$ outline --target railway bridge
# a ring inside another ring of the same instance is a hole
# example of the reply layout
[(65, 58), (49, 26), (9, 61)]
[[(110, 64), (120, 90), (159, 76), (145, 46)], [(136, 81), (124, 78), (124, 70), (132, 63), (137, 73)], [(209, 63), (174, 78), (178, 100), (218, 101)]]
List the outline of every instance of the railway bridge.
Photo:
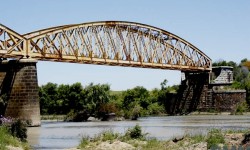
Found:
[[(40, 125), (40, 116), (39, 101), (36, 65), (37, 61), (50, 61), (74, 63), (104, 65), (115, 66), (136, 67), (173, 70), (179, 70), (184, 73), (180, 93), (175, 103), (175, 107), (171, 107), (170, 111), (173, 113), (185, 106), (185, 109), (191, 111), (196, 108), (200, 101), (201, 97), (206, 101), (208, 93), (207, 92), (210, 76), (212, 69), (212, 61), (206, 54), (190, 43), (174, 34), (162, 29), (141, 23), (118, 21), (102, 21), (95, 22), (57, 26), (32, 32), (22, 35), (1, 24), (0, 26), (0, 95), (8, 98), (8, 103), (5, 112), (6, 116), (16, 117), (31, 120), (33, 125)], [(184, 102), (179, 101), (184, 100)]]

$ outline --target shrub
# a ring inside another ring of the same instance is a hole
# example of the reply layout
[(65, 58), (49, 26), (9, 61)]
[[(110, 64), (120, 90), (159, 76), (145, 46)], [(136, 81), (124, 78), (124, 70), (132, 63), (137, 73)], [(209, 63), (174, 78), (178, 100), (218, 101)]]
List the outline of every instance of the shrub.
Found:
[[(125, 133), (125, 135), (123, 135), (119, 133), (115, 133), (111, 130), (104, 131), (99, 134), (96, 135), (92, 138), (91, 138), (88, 136), (83, 136), (81, 140), (80, 144), (78, 148), (85, 149), (86, 149), (87, 145), (89, 146), (87, 147), (91, 149), (92, 146), (96, 146), (94, 145), (101, 143), (99, 142), (109, 141), (109, 143), (111, 143), (115, 140), (120, 140), (124, 142), (126, 142), (130, 144), (132, 144), (128, 142), (132, 142), (129, 140), (133, 139), (146, 140), (146, 134), (143, 134), (140, 126), (138, 125), (135, 126), (135, 127), (128, 129)], [(159, 142), (155, 139), (151, 140), (148, 141), (150, 141), (148, 146), (144, 147), (147, 148), (147, 147), (151, 148), (158, 144)], [(135, 143), (131, 145), (135, 146), (137, 144)]]
[(142, 107), (140, 105), (136, 104), (132, 109), (132, 120), (137, 120), (138, 116), (139, 118), (140, 112), (142, 109)]
[(80, 142), (80, 146), (79, 144), (78, 148), (84, 148), (90, 143), (90, 139), (89, 136), (83, 136)]
[(105, 119), (107, 114), (114, 113), (118, 112), (118, 108), (117, 110), (115, 103), (110, 102), (108, 103), (104, 103), (100, 104), (99, 111), (98, 109), (97, 116), (98, 118), (102, 118), (103, 120), (103, 117), (105, 121)]
[(248, 107), (246, 102), (243, 102), (237, 105), (235, 114), (238, 115), (243, 115), (243, 113), (247, 111), (247, 107)]
[(157, 150), (166, 149), (164, 143), (160, 141), (155, 138), (148, 140), (146, 144), (142, 146), (142, 149), (147, 150), (152, 150), (159, 149)]
[(66, 116), (64, 120), (65, 121), (81, 122), (87, 121), (90, 116), (89, 113), (88, 113), (85, 111), (74, 112), (74, 110), (71, 110)]
[(29, 122), (27, 121), (26, 121), (19, 119), (13, 119), (9, 117), (5, 118), (6, 117), (1, 117), (0, 120), (0, 125), (1, 125), (7, 128), (11, 135), (18, 138), (22, 141), (26, 141), (27, 137), (27, 126)]
[(119, 137), (119, 133), (115, 133), (111, 130), (107, 130), (109, 131), (104, 131), (102, 134), (102, 141), (106, 141), (110, 140), (111, 141), (117, 139)]
[(156, 102), (148, 106), (148, 111), (149, 109), (150, 114), (157, 115), (162, 114), (166, 111), (165, 110), (163, 105), (160, 105)]
[[(6, 149), (6, 146), (10, 145), (16, 147), (22, 147), (22, 149), (26, 150), (30, 149), (28, 143), (23, 141), (26, 141), (27, 135), (26, 130), (27, 132), (26, 126), (19, 127), (21, 126), (19, 125), (25, 123), (21, 121), (21, 124), (18, 120), (16, 121), (12, 119), (2, 118), (0, 118), (1, 121), (5, 120), (3, 121), (1, 126), (0, 124), (0, 149)], [(11, 130), (11, 129), (15, 129), (13, 128), (17, 129), (12, 133)], [(10, 120), (14, 122), (12, 123), (10, 123)]]
[(213, 129), (209, 131), (207, 141), (207, 147), (210, 148), (218, 147), (218, 144), (224, 144), (225, 142), (224, 135), (223, 135), (221, 130), (219, 129)]
[(206, 141), (206, 136), (201, 133), (194, 134), (186, 133), (182, 138), (176, 139), (179, 141), (183, 140), (184, 139), (189, 139), (190, 144), (194, 144), (199, 143), (205, 141)]
[(197, 134), (197, 135), (192, 136), (193, 143), (199, 143), (205, 141), (205, 136), (201, 134)]
[(132, 128), (127, 130), (125, 134), (125, 136), (127, 136), (133, 139), (145, 139), (146, 134), (143, 134), (141, 128), (142, 127), (137, 124), (136, 126)]
[(124, 118), (127, 119), (131, 119), (132, 117), (132, 112), (129, 110), (124, 110)]
[(21, 119), (17, 119), (16, 121), (12, 123), (10, 129), (11, 133), (13, 136), (18, 138), (22, 141), (26, 141), (27, 137), (27, 127), (26, 129), (27, 125), (26, 122), (22, 121)]

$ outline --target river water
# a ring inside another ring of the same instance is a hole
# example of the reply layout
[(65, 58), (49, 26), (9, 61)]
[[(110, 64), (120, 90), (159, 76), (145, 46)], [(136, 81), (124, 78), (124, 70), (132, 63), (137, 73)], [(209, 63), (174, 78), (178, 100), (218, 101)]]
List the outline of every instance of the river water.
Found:
[(208, 130), (212, 128), (229, 129), (246, 129), (250, 128), (250, 116), (248, 115), (239, 116), (225, 115), (191, 115), (187, 116), (174, 116), (152, 117), (144, 117), (140, 118), (136, 121), (123, 121), (101, 122), (56, 122), (42, 121), (41, 127), (34, 127), (28, 128), (28, 141), (30, 145), (32, 145), (33, 149), (40, 150), (54, 150), (65, 149), (75, 147), (79, 144), (82, 136), (88, 136), (92, 137), (101, 132), (107, 130), (111, 130), (115, 132), (123, 133), (129, 128), (134, 126), (138, 123), (142, 128), (143, 132), (149, 133), (147, 137), (155, 137), (161, 140), (165, 140), (170, 139), (174, 137), (179, 137), (185, 134), (200, 134), (198, 133), (206, 134)]

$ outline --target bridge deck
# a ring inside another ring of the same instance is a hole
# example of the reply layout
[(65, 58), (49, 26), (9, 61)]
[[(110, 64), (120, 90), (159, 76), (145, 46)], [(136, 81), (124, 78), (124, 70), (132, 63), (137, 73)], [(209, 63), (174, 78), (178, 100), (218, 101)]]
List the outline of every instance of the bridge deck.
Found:
[(80, 63), (118, 66), (141, 67), (146, 68), (169, 69), (180, 70), (184, 71), (188, 70), (193, 71), (211, 71), (211, 59), (195, 46), (181, 38), (167, 31), (151, 26), (143, 24), (131, 22), (113, 21), (103, 21), (101, 22), (95, 22), (69, 25), (54, 27), (33, 32), (23, 35), (19, 34), (5, 26), (0, 24), (0, 58), (31, 58), (41, 60)]

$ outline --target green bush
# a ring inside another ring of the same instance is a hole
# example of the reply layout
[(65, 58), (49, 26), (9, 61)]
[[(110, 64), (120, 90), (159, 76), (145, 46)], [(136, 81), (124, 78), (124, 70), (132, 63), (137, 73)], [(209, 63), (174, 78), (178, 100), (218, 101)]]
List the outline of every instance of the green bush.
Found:
[(71, 110), (66, 116), (64, 120), (65, 121), (79, 122), (83, 122), (87, 121), (90, 116), (89, 113), (88, 113), (85, 111), (80, 111), (76, 112), (73, 110)]
[[(90, 147), (91, 147), (97, 143), (104, 142), (104, 141), (108, 141), (111, 143), (115, 140), (119, 140), (125, 142), (131, 141), (133, 139), (146, 140), (146, 135), (148, 134), (143, 134), (140, 126), (138, 125), (136, 125), (136, 126), (127, 130), (124, 135), (123, 135), (119, 133), (115, 133), (111, 130), (104, 131), (99, 134), (95, 135), (93, 138), (91, 138), (88, 136), (83, 136), (79, 145), (78, 148), (85, 149), (86, 149), (87, 145)], [(155, 139), (151, 141), (150, 141), (148, 146), (145, 147), (150, 147), (150, 148), (155, 146), (156, 144), (157, 146), (157, 140)], [(134, 144), (131, 145), (135, 146)]]
[(19, 140), (15, 137), (13, 137), (10, 133), (9, 128), (6, 126), (0, 126), (0, 149), (3, 150), (7, 149), (6, 146), (10, 145), (16, 147), (21, 147), (25, 150), (26, 150), (30, 149), (28, 144), (25, 142), (20, 142), (20, 140)]
[(165, 113), (165, 110), (163, 105), (159, 105), (158, 102), (154, 102), (156, 103), (152, 103), (152, 104), (148, 106), (149, 113), (153, 115), (159, 115)]
[(237, 104), (236, 113), (234, 114), (239, 115), (243, 115), (243, 113), (247, 111), (248, 107), (246, 102), (244, 102), (240, 103), (238, 106)]
[(132, 120), (137, 120), (140, 115), (141, 110), (143, 109), (140, 105), (136, 104), (132, 109)]
[(208, 132), (207, 145), (208, 148), (213, 148), (218, 147), (218, 144), (224, 144), (225, 142), (224, 136), (221, 130), (219, 129), (213, 129)]
[(145, 139), (145, 135), (147, 134), (143, 134), (141, 128), (142, 127), (137, 124), (136, 126), (132, 128), (127, 130), (125, 134), (125, 136), (128, 136), (133, 139)]
[(142, 149), (145, 150), (154, 150), (158, 149), (159, 150), (163, 150), (161, 149), (165, 150), (166, 148), (164, 144), (164, 142), (160, 141), (155, 138), (148, 140), (146, 144), (144, 145), (142, 145)]
[(79, 144), (78, 148), (84, 148), (90, 143), (90, 139), (89, 136), (84, 136), (81, 138), (80, 145)]
[(11, 136), (12, 134), (13, 136), (18, 138), (22, 141), (26, 141), (27, 137), (27, 126), (26, 122), (25, 122), (20, 119), (18, 119), (12, 123), (10, 127)]
[(111, 130), (107, 130), (109, 131), (104, 131), (102, 134), (102, 141), (111, 141), (117, 139), (119, 137), (119, 133), (115, 133)]

